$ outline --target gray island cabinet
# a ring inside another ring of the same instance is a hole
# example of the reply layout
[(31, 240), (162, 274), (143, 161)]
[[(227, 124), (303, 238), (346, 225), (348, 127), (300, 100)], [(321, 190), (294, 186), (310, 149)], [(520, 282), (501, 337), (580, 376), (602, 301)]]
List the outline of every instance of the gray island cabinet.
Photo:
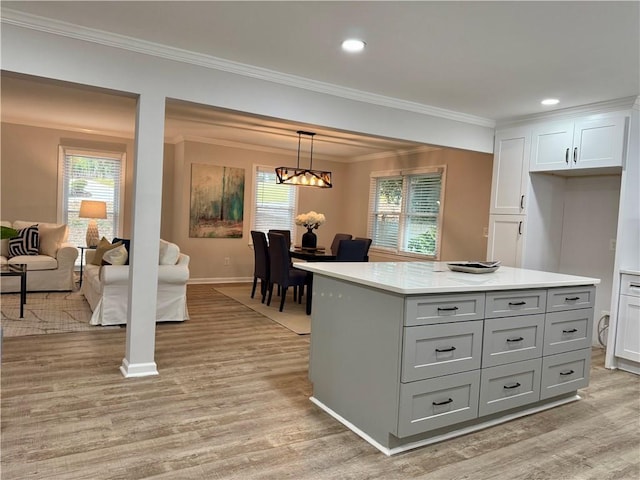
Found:
[(450, 438), (579, 399), (576, 390), (588, 386), (595, 291), (599, 279), (505, 267), (488, 274), (472, 274), (449, 271), (446, 264), (437, 262), (373, 262), (369, 263), (309, 263), (295, 265), (314, 274), (309, 376), (313, 386), (311, 401), (383, 452), (389, 455)]

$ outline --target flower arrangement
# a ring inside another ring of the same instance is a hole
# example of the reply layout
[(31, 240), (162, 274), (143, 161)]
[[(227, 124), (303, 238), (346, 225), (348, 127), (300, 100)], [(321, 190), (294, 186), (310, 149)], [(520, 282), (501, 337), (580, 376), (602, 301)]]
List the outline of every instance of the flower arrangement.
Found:
[(305, 227), (309, 230), (316, 229), (326, 221), (325, 217), (323, 214), (313, 211), (303, 214), (297, 215), (295, 221), (296, 225), (301, 225)]

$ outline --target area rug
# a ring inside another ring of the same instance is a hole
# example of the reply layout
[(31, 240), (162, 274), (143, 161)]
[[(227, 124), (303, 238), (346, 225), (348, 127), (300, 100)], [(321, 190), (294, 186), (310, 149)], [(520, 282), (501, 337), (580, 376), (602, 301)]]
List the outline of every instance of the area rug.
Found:
[(88, 303), (80, 292), (39, 292), (27, 294), (27, 301), (24, 308), (24, 318), (20, 318), (20, 294), (0, 294), (0, 304), (2, 335), (6, 337), (87, 331), (105, 328), (98, 326), (93, 326), (89, 324), (92, 313)]
[(250, 296), (251, 290), (251, 285), (220, 287), (216, 287), (215, 290), (239, 302), (257, 312), (267, 317), (288, 329), (300, 335), (305, 335), (310, 334), (311, 330), (310, 316), (306, 315), (304, 298), (302, 304), (293, 301), (292, 289), (289, 289), (288, 297), (285, 303), (283, 312), (279, 312), (280, 297), (276, 297), (275, 290), (270, 307), (261, 303), (261, 297), (259, 293), (259, 283), (253, 300)]

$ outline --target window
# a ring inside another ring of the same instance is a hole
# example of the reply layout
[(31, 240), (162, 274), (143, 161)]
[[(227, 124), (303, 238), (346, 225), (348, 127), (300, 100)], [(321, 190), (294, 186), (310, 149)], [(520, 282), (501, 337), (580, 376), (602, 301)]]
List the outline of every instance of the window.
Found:
[(122, 212), (125, 159), (125, 153), (73, 149), (61, 146), (59, 157), (59, 208), (58, 215), (62, 223), (66, 223), (69, 227), (69, 242), (78, 246), (85, 245), (85, 241), (88, 219), (78, 217), (81, 201), (87, 199), (105, 201), (107, 205), (107, 219), (97, 219), (99, 234), (111, 240), (115, 236), (119, 236), (122, 229)]
[(441, 228), (441, 216), (444, 194), (444, 167), (408, 171), (374, 172), (371, 176), (369, 208), (368, 234), (372, 241), (372, 248), (391, 253), (407, 255), (426, 256), (437, 259), (439, 255)]
[(276, 184), (276, 176), (274, 167), (261, 166), (256, 166), (255, 185), (255, 200), (252, 229), (266, 233), (271, 229), (278, 229), (289, 230), (293, 233), (295, 230), (295, 214), (297, 207), (297, 187), (288, 185)]

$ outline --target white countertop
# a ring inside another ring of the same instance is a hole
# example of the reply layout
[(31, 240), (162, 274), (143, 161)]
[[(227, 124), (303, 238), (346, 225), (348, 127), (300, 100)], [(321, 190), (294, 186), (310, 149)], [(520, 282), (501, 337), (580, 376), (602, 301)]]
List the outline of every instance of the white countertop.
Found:
[(520, 289), (591, 285), (600, 284), (600, 279), (501, 266), (497, 271), (491, 273), (473, 274), (450, 271), (445, 262), (310, 262), (304, 263), (296, 263), (296, 268), (322, 275), (405, 295), (420, 294)]

